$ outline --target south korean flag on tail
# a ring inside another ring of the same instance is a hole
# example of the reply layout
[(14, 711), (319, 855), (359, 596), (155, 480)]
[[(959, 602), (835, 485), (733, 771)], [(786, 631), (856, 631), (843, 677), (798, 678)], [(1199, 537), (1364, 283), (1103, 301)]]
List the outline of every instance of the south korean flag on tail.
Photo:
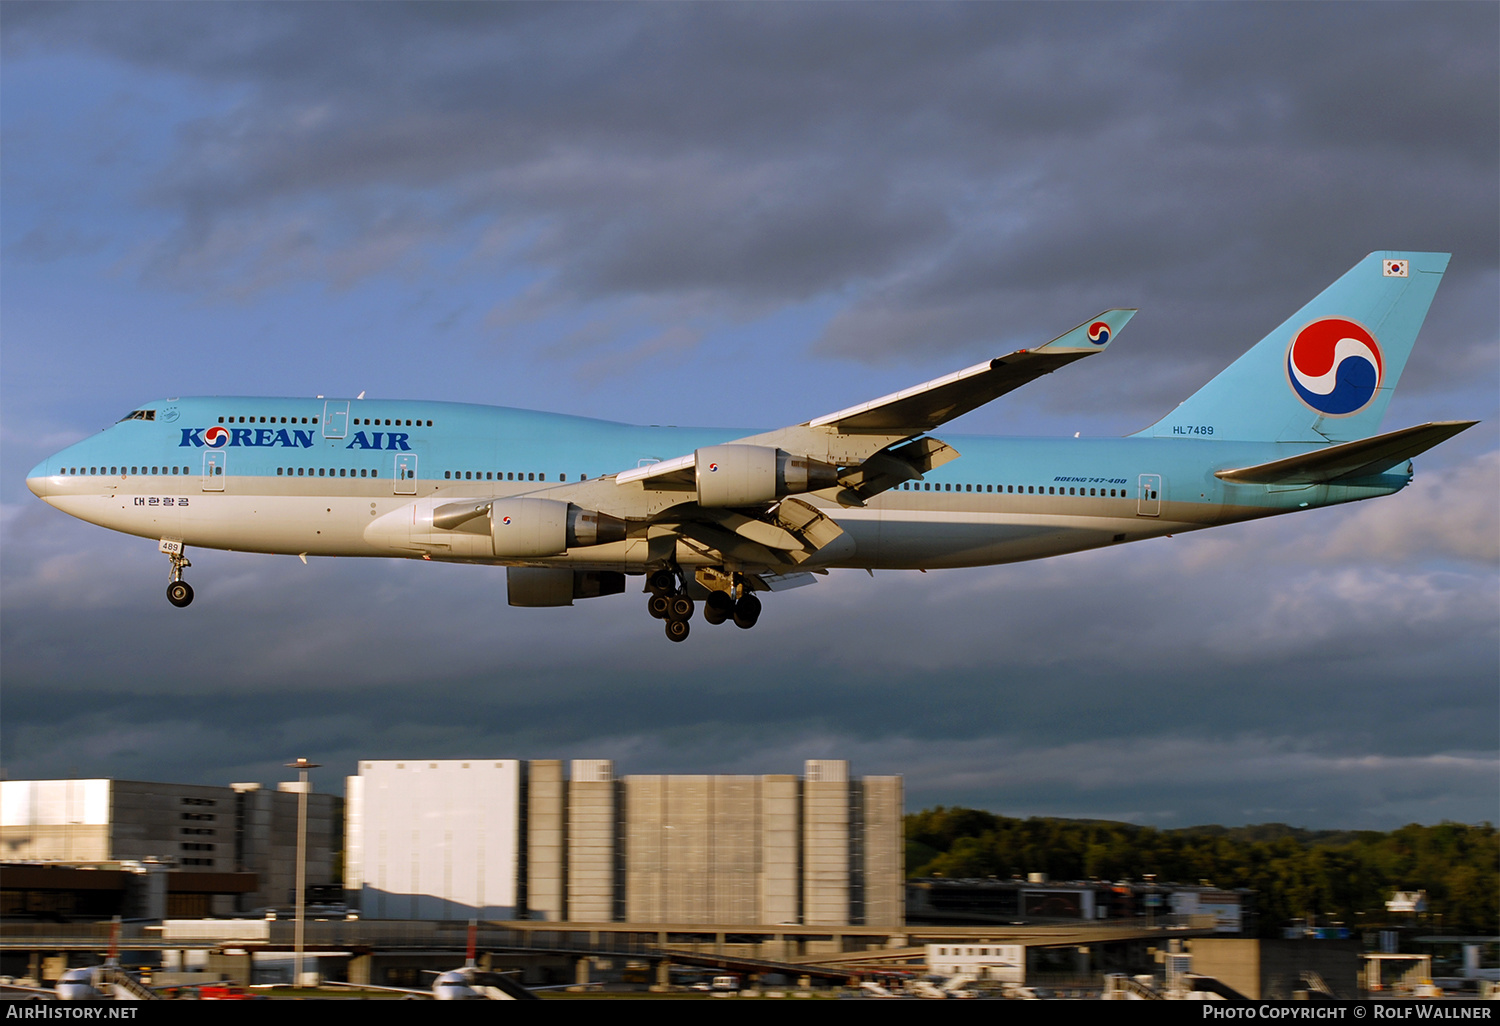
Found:
[(1398, 277), (1405, 278), (1409, 276), (1409, 268), (1407, 260), (1397, 259), (1387, 259), (1383, 261), (1383, 275), (1386, 277)]

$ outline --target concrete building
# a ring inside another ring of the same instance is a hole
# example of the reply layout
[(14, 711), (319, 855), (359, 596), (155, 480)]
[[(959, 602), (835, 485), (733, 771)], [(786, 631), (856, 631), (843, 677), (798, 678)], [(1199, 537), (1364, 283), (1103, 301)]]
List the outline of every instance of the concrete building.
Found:
[(367, 917), (391, 919), (509, 919), (517, 917), (520, 763), (514, 760), (422, 761), (361, 762), (360, 775), (348, 778), (346, 794), (347, 836), (345, 886)]
[(365, 918), (510, 918), (554, 921), (746, 925), (776, 924), (901, 926), (903, 919), (902, 783), (900, 777), (849, 778), (847, 762), (810, 760), (803, 776), (615, 776), (609, 760), (575, 760), (566, 768), (557, 760), (491, 762), (363, 762), (348, 788), (347, 886)]
[[(101, 779), (0, 781), (0, 865), (118, 866), (126, 872), (213, 875), (224, 878), (221, 886), (199, 890), (162, 880), (149, 886), (130, 913), (146, 918), (236, 913), (267, 906), (288, 905), (294, 900), (298, 783), (283, 783), (273, 792), (253, 783), (222, 787)], [(308, 884), (326, 886), (335, 883), (336, 859), (342, 848), (343, 801), (335, 796), (313, 793), (308, 796)]]

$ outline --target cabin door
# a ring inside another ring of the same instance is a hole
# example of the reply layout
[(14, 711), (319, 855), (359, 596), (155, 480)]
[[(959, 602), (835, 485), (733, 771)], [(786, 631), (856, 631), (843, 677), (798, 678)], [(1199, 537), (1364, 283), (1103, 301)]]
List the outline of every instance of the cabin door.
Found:
[(395, 474), (394, 493), (400, 495), (412, 495), (416, 494), (417, 454), (413, 453), (396, 454), (394, 468)]
[(330, 439), (341, 439), (346, 438), (350, 404), (348, 400), (341, 401), (325, 401), (323, 424), (323, 437)]
[(220, 450), (212, 450), (204, 453), (203, 462), (202, 490), (206, 492), (213, 491), (225, 491), (225, 476), (228, 452)]
[(1150, 474), (1141, 474), (1138, 481), (1138, 516), (1158, 517), (1160, 513), (1162, 486), (1162, 479), (1160, 475)]

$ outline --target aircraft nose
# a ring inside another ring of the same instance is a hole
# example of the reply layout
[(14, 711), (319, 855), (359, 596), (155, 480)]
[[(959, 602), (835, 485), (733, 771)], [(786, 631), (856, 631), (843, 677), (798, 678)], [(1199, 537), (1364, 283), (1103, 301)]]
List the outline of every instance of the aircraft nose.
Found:
[(48, 472), (46, 461), (31, 469), (27, 476), (27, 486), (34, 494), (43, 499), (47, 498)]

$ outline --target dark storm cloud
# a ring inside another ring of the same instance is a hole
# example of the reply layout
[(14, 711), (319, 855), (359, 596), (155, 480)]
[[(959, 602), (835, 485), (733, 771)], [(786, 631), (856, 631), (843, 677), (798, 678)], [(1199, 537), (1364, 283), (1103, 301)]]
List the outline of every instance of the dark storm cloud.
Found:
[(1497, 10), (1491, 5), (904, 5), (841, 6), (317, 5), (26, 8), (6, 29), (12, 51), (75, 45), (226, 88), (237, 100), (185, 128), (149, 195), (179, 218), (176, 232), (149, 247), (152, 271), (188, 285), (232, 271), (263, 287), (282, 274), (340, 282), (409, 262), (475, 225), (512, 232), (554, 299), (697, 297), (732, 318), (826, 293), (845, 301), (817, 343), (824, 353), (867, 361), (1049, 337), (1104, 304), (1155, 307), (1167, 327), (1138, 343), (1148, 349), (1206, 340), (1213, 359), (1231, 355), (1242, 339), (1222, 339), (1224, 323), (1276, 324), (1286, 291), (1321, 283), (1375, 247), (1455, 250), (1455, 278), (1496, 272)]

